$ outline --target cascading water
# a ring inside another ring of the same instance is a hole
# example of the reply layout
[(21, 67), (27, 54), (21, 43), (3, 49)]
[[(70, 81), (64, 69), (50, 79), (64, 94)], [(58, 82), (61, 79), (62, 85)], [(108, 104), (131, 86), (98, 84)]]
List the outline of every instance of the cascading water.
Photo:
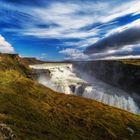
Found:
[(139, 109), (131, 96), (127, 93), (122, 90), (119, 89), (105, 83), (95, 78), (91, 80), (90, 79), (87, 75), (80, 72), (80, 77), (75, 73), (72, 67), (72, 64), (60, 63), (45, 63), (47, 64), (35, 65), (29, 66), (32, 68), (38, 70), (44, 70), (49, 71), (49, 76), (48, 78), (48, 74), (44, 73), (38, 74), (38, 79), (37, 77), (38, 82), (56, 91), (61, 92), (67, 94), (72, 94), (85, 97), (88, 98), (94, 99), (96, 100), (110, 105), (113, 106), (127, 110), (134, 113), (139, 113)]

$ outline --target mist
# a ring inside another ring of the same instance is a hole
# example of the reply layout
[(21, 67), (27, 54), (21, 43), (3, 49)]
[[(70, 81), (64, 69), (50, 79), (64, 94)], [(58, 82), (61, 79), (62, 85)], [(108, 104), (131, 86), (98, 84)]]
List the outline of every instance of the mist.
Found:
[[(83, 62), (76, 64), (49, 64), (32, 66), (32, 68), (36, 69), (37, 73), (37, 81), (41, 84), (46, 86), (56, 91), (61, 93), (70, 94), (78, 96), (83, 96), (81, 97), (93, 99), (106, 104), (120, 108), (134, 113), (139, 114), (139, 109), (136, 103), (130, 94), (126, 92), (125, 91), (111, 85), (94, 77), (92, 73), (94, 71), (89, 67), (84, 67)], [(44, 74), (39, 70), (43, 69)], [(49, 70), (49, 74), (45, 74), (48, 73)]]

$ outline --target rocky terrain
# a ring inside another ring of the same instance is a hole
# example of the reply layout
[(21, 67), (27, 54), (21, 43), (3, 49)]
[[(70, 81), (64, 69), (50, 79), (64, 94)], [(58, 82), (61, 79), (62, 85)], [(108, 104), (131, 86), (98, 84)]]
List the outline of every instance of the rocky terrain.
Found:
[[(66, 94), (56, 92), (40, 84), (32, 78), (32, 69), (28, 67), (28, 65), (21, 60), (23, 59), (16, 55), (2, 54), (0, 57), (0, 120), (1, 124), (9, 130), (7, 134), (11, 133), (22, 140), (140, 140), (140, 116), (128, 112), (123, 110), (112, 107), (94, 100), (84, 98), (72, 95), (64, 95)], [(0, 128), (0, 137), (4, 138), (3, 132)]]

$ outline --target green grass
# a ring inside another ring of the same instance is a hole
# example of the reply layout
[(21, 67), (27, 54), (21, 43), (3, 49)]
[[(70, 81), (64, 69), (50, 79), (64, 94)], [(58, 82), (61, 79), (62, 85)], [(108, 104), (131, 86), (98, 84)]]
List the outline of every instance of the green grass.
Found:
[[(17, 136), (23, 140), (140, 140), (140, 116), (132, 114), (126, 111), (119, 109), (100, 103), (96, 101), (79, 97), (70, 95), (65, 95), (61, 93), (57, 93), (48, 88), (45, 87), (30, 79), (25, 76), (25, 71), (21, 72), (20, 66), (16, 71), (15, 67), (11, 69), (0, 70), (0, 121), (6, 124), (11, 127)], [(135, 133), (132, 137), (127, 129), (128, 126), (135, 130)], [(18, 67), (20, 63), (16, 60)]]

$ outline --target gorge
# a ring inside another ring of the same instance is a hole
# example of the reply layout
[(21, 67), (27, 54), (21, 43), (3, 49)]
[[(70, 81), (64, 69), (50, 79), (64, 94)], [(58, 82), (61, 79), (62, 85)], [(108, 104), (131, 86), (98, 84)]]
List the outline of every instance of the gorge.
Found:
[[(98, 77), (97, 77), (93, 74), (94, 70), (93, 68), (92, 70), (91, 66), (94, 68), (95, 65), (96, 69), (97, 63), (96, 65), (88, 64), (88, 69), (86, 63), (82, 62), (82, 65), (80, 61), (79, 63), (75, 62), (77, 63), (49, 63), (34, 65), (29, 66), (34, 69), (34, 71), (36, 74), (36, 78), (38, 82), (58, 92), (80, 96), (87, 98), (93, 99), (112, 106), (119, 108), (138, 114), (140, 113), (139, 106), (133, 96), (128, 92), (124, 90), (119, 87), (112, 85), (104, 80)], [(100, 67), (98, 67), (99, 69), (94, 72), (96, 73), (100, 71), (101, 75), (102, 73)], [(108, 74), (109, 78), (111, 75)], [(100, 62), (95, 62), (98, 63)], [(91, 72), (88, 71), (90, 70)]]

